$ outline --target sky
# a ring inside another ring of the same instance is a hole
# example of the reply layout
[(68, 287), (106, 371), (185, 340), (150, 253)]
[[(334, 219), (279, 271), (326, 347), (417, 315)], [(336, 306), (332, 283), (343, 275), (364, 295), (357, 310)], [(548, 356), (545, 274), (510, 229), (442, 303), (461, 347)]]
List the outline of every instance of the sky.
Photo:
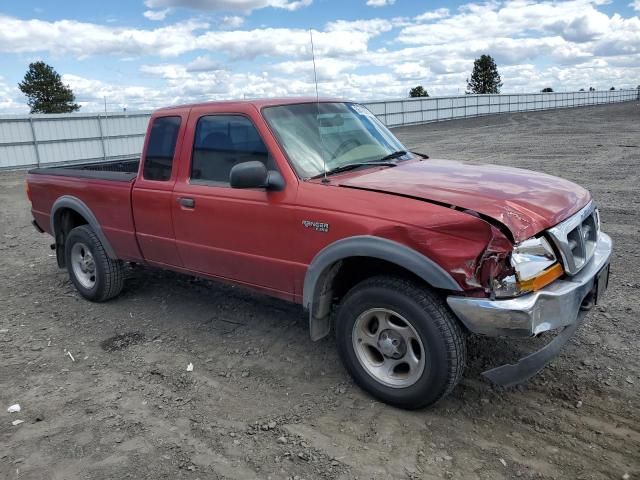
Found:
[(25, 98), (17, 87), (31, 62), (41, 60), (53, 66), (72, 89), (83, 112), (104, 111), (114, 111), (152, 109), (169, 105), (221, 99), (315, 95), (310, 31), (314, 41), (319, 95), (364, 100), (406, 97), (411, 86), (423, 85), (431, 96), (463, 94), (476, 57), (486, 53), (494, 57), (503, 81), (502, 93), (538, 91), (546, 86), (558, 91), (585, 89), (634, 88), (640, 84), (640, 0), (563, 0), (543, 2), (513, 0), (472, 3), (453, 1), (375, 0), (63, 0), (0, 0), (0, 114), (29, 113)]

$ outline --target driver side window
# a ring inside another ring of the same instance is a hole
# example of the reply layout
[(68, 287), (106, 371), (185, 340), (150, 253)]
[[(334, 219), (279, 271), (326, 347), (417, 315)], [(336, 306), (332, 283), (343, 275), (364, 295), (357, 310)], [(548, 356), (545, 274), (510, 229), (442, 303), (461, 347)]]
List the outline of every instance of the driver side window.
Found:
[(229, 186), (229, 176), (232, 168), (237, 164), (250, 161), (261, 161), (269, 171), (275, 169), (275, 164), (254, 125), (248, 118), (238, 115), (210, 115), (201, 117), (198, 121), (196, 128), (191, 167), (191, 179), (193, 183), (214, 183), (220, 186)]

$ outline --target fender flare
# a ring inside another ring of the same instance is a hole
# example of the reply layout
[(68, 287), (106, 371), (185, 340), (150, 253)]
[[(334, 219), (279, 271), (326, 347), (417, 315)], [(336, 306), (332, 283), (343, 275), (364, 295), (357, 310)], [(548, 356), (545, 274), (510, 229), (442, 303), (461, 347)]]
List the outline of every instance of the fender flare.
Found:
[(115, 252), (105, 235), (97, 219), (89, 207), (81, 200), (76, 197), (68, 195), (65, 195), (58, 198), (54, 203), (51, 210), (50, 221), (50, 226), (52, 234), (56, 238), (57, 218), (57, 212), (62, 209), (67, 208), (74, 211), (85, 219), (89, 225), (97, 235), (107, 255), (112, 259), (117, 259)]
[(309, 327), (312, 340), (318, 340), (327, 335), (330, 329), (329, 317), (330, 299), (330, 292), (322, 291), (324, 276), (331, 273), (332, 267), (338, 264), (341, 260), (351, 257), (370, 257), (390, 262), (406, 269), (422, 279), (432, 287), (452, 291), (463, 291), (458, 283), (438, 264), (426, 256), (413, 249), (394, 241), (374, 236), (365, 235), (351, 237), (339, 240), (325, 247), (314, 257), (307, 270), (304, 281), (303, 292), (303, 307), (309, 311)]

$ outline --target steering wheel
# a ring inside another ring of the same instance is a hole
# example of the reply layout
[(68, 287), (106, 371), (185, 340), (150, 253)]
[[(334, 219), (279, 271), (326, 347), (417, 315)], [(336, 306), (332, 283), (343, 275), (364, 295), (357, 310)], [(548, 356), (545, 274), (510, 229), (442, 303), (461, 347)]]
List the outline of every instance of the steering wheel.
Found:
[(356, 139), (351, 138), (346, 140), (342, 142), (333, 154), (333, 158), (336, 158), (345, 153), (357, 147), (362, 145), (361, 142)]

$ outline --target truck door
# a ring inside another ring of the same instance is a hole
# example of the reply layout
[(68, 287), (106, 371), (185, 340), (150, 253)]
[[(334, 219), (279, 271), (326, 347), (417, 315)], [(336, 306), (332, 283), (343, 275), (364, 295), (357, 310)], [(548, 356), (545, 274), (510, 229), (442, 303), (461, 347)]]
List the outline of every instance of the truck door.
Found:
[(170, 114), (172, 115), (152, 117), (148, 130), (146, 143), (141, 160), (142, 164), (132, 192), (132, 203), (137, 239), (144, 257), (148, 262), (160, 265), (182, 266), (175, 239), (172, 215), (172, 192), (177, 178), (176, 155), (179, 151), (184, 130), (181, 126), (186, 122), (186, 115)]
[[(251, 106), (240, 105), (237, 113), (193, 110), (189, 118), (188, 135), (183, 151), (180, 177), (175, 186), (173, 196), (173, 216), (178, 250), (186, 269), (263, 288), (274, 295), (291, 300), (293, 293), (293, 275), (290, 234), (293, 218), (289, 205), (297, 190), (297, 182), (288, 182), (283, 192), (261, 189), (234, 189), (229, 186), (229, 174), (232, 167), (241, 162), (256, 160), (264, 162), (269, 170), (281, 170), (263, 140), (266, 131), (261, 134), (249, 115)], [(188, 152), (187, 141), (194, 147)]]

